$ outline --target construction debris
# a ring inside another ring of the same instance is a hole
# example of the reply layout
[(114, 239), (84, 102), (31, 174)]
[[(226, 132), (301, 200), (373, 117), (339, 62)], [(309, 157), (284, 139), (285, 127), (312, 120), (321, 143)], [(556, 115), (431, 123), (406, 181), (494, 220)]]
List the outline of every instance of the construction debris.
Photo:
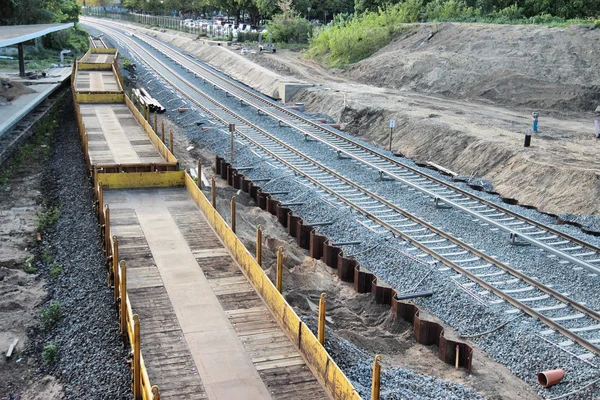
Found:
[(137, 101), (145, 107), (147, 106), (151, 112), (164, 113), (166, 110), (156, 99), (152, 98), (146, 90), (142, 88), (138, 89), (134, 88), (132, 91), (134, 96)]

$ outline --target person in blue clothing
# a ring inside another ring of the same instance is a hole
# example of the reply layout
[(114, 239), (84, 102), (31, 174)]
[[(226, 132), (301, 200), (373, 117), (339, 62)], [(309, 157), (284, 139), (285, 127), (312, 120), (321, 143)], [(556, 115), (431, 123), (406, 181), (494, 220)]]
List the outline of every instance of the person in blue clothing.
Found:
[(532, 125), (532, 132), (534, 133), (538, 133), (538, 124), (539, 112), (533, 112), (532, 115), (533, 122)]

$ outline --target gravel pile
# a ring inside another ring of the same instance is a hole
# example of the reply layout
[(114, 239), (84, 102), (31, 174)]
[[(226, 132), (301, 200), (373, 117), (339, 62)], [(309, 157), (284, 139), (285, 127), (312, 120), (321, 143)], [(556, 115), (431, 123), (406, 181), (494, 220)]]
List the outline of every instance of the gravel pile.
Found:
[[(477, 400), (485, 398), (475, 391), (460, 384), (439, 379), (403, 368), (386, 366), (384, 358), (381, 363), (380, 400), (428, 400), (435, 399), (460, 400), (467, 399)], [(325, 347), (336, 363), (350, 380), (363, 399), (369, 399), (371, 395), (372, 373), (374, 356), (341, 337), (326, 326)], [(317, 329), (317, 321), (313, 316), (302, 318), (314, 333)]]
[[(131, 374), (127, 363), (128, 355), (118, 330), (118, 321), (111, 290), (107, 284), (105, 257), (102, 252), (97, 220), (92, 210), (92, 187), (88, 179), (75, 120), (71, 96), (66, 94), (50, 162), (44, 172), (43, 194), (48, 208), (59, 207), (60, 216), (54, 225), (43, 236), (42, 251), (54, 261), (47, 263), (41, 272), (47, 276), (47, 288), (49, 295), (45, 307), (54, 302), (60, 303), (60, 319), (49, 331), (41, 327), (32, 332), (35, 355), (40, 355), (44, 346), (54, 342), (58, 351), (57, 361), (39, 369), (39, 373), (49, 373), (58, 378), (63, 386), (66, 399), (131, 399)], [(62, 271), (55, 277), (49, 276), (49, 270), (62, 265)]]
[[(479, 336), (475, 340), (494, 358), (503, 363), (518, 376), (533, 384), (538, 371), (560, 367), (569, 370), (562, 384), (539, 392), (543, 396), (554, 396), (578, 389), (596, 376), (598, 370), (586, 362), (575, 358), (537, 337), (536, 334), (548, 328), (527, 317), (514, 319), (517, 314), (505, 313), (512, 308), (503, 303), (494, 304), (495, 297), (472, 285), (468, 293), (453, 282), (454, 272), (433, 269), (428, 256), (412, 259), (401, 255), (398, 251), (418, 256), (406, 243), (387, 234), (378, 234), (357, 223), (364, 219), (348, 208), (337, 206), (335, 200), (270, 159), (240, 142), (236, 142), (235, 167), (253, 166), (245, 175), (254, 179), (272, 179), (267, 183), (259, 183), (268, 191), (288, 191), (287, 195), (275, 196), (285, 202), (302, 201), (303, 205), (291, 207), (295, 213), (304, 217), (307, 222), (332, 221), (332, 225), (320, 227), (318, 231), (328, 236), (335, 242), (361, 240), (361, 245), (345, 246), (346, 254), (355, 254), (361, 264), (400, 292), (411, 289), (419, 283), (418, 290), (435, 290), (434, 296), (414, 301), (463, 334), (471, 335), (485, 332), (512, 320), (507, 326), (491, 334)], [(352, 178), (363, 185), (380, 191), (400, 205), (469, 243), (532, 276), (593, 307), (600, 308), (595, 282), (585, 272), (573, 270), (523, 247), (510, 246), (504, 234), (491, 234), (489, 229), (476, 223), (454, 210), (435, 209), (431, 200), (391, 182), (377, 182), (376, 172), (357, 167)], [(251, 121), (263, 125), (271, 133), (314, 158), (347, 175), (358, 165), (352, 161), (338, 159), (329, 148), (314, 142), (307, 142), (288, 128), (282, 127), (229, 97), (186, 72), (185, 77), (201, 88), (207, 87), (211, 95)], [(167, 114), (197, 143), (223, 157), (229, 158), (229, 135), (223, 127), (215, 124), (200, 111), (178, 114), (174, 108), (169, 107)], [(183, 102), (165, 89), (166, 85), (150, 73), (143, 73), (140, 65), (138, 79), (164, 104)], [(473, 190), (463, 182), (455, 185), (519, 213), (547, 224), (553, 224), (554, 220), (550, 217), (525, 208), (506, 204), (497, 196)], [(555, 228), (596, 244), (600, 241), (582, 233), (578, 228), (562, 225)], [(561, 335), (552, 334), (545, 337), (557, 343), (566, 340)], [(370, 370), (371, 358), (355, 353)], [(577, 354), (585, 353), (580, 347), (570, 345), (569, 350)], [(422, 169), (428, 174), (447, 179), (436, 171)], [(406, 164), (418, 168), (409, 160), (402, 159)], [(201, 126), (213, 128), (202, 133)]]

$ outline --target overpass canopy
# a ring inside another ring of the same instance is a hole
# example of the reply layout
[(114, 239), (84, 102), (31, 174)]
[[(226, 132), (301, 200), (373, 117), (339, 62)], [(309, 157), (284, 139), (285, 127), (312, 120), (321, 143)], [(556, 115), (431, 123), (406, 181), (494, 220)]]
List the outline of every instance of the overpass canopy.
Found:
[(25, 77), (25, 70), (23, 46), (23, 42), (25, 42), (51, 33), (66, 29), (74, 26), (74, 23), (57, 24), (42, 24), (18, 25), (0, 26), (0, 47), (4, 47), (17, 44), (18, 46), (19, 74), (21, 77)]
[(0, 47), (4, 47), (17, 44), (43, 36), (47, 34), (66, 29), (74, 26), (74, 23), (57, 24), (43, 24), (21, 25), (0, 26)]

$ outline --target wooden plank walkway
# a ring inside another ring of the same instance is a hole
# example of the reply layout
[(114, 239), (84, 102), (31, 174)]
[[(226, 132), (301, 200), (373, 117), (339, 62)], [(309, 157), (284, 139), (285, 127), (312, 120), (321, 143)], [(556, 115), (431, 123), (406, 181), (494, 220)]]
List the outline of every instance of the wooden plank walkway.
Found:
[(144, 130), (132, 115), (128, 107), (124, 104), (80, 104), (80, 110), (88, 137), (88, 150), (92, 165), (148, 163), (162, 163), (166, 162), (152, 143)]
[(140, 314), (141, 321), (142, 349), (152, 384), (161, 386), (161, 398), (220, 399), (328, 399), (327, 394), (309, 369), (293, 344), (282, 330), (213, 231), (200, 211), (183, 188), (146, 190), (105, 190), (104, 200), (111, 208), (111, 232), (118, 237), (120, 258), (126, 260), (128, 267), (127, 285), (134, 313)]
[(120, 92), (116, 77), (115, 76), (112, 71), (104, 71), (84, 70), (77, 72), (76, 83), (76, 91), (78, 92), (82, 91), (87, 92), (87, 91), (98, 92)]

